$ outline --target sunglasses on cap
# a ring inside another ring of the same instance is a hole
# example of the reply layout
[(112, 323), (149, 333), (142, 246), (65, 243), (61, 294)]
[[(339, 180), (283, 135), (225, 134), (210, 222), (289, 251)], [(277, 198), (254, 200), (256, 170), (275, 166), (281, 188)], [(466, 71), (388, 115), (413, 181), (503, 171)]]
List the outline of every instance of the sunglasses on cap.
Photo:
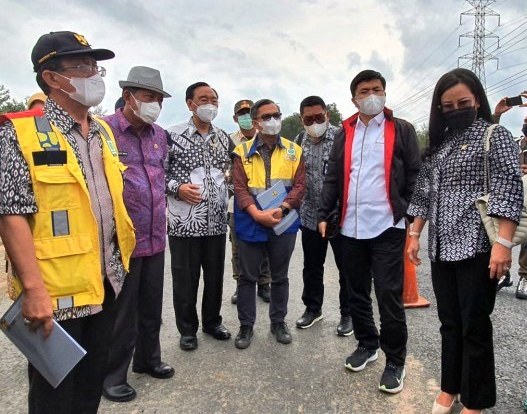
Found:
[(304, 125), (309, 126), (316, 122), (317, 124), (321, 124), (325, 122), (326, 122), (326, 117), (325, 113), (322, 113), (311, 116), (306, 116), (302, 117), (302, 122), (303, 120)]

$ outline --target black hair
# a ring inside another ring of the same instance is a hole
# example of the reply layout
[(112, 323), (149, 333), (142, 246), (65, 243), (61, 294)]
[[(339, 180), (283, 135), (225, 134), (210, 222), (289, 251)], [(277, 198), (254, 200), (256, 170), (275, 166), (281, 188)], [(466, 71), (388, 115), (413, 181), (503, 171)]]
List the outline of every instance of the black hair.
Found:
[[(210, 85), (205, 82), (196, 82), (188, 87), (186, 90), (185, 97), (185, 102), (188, 100), (193, 100), (194, 96), (194, 93), (197, 88), (205, 86), (206, 87), (210, 87)], [(217, 98), (219, 98), (219, 96), (217, 92), (214, 88), (210, 88), (215, 92)]]
[(326, 109), (326, 105), (322, 98), (318, 96), (309, 96), (305, 98), (304, 98), (300, 104), (300, 114), (302, 115), (303, 111), (305, 107), (317, 106), (317, 105), (321, 106), (325, 111)]
[(254, 103), (255, 104), (251, 107), (250, 116), (251, 114), (251, 119), (255, 120), (257, 117), (258, 112), (259, 108), (265, 105), (269, 105), (272, 104), (276, 105), (279, 111), (280, 111), (280, 109), (278, 105), (273, 101), (269, 99), (261, 99)]
[(355, 76), (351, 82), (350, 86), (350, 90), (353, 98), (355, 97), (356, 87), (362, 82), (368, 82), (374, 80), (380, 80), (384, 90), (386, 89), (386, 80), (379, 71), (369, 70), (364, 70)]
[(445, 91), (459, 84), (463, 84), (467, 86), (475, 97), (480, 106), (477, 110), (477, 117), (492, 123), (491, 109), (484, 89), (478, 77), (470, 70), (461, 68), (457, 68), (446, 73), (437, 82), (433, 93), (429, 121), (429, 146), (424, 154), (429, 155), (436, 151), (443, 141), (447, 125), (441, 106), (441, 97)]
[[(125, 104), (123, 97), (120, 97), (115, 103), (114, 110), (115, 108), (115, 112), (116, 111), (121, 108), (124, 108)], [(124, 90), (123, 91), (124, 93)]]
[(51, 59), (40, 66), (36, 74), (36, 81), (38, 85), (46, 96), (51, 92), (50, 86), (43, 80), (42, 74), (44, 70), (56, 71), (60, 69), (62, 61), (59, 59)]

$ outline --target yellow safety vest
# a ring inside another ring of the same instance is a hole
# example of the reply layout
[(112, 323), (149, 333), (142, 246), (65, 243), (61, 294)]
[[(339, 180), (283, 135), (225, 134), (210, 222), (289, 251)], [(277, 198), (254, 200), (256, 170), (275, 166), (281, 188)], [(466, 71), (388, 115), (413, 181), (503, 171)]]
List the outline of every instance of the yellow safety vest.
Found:
[[(77, 159), (70, 145), (60, 131), (44, 117), (8, 117), (14, 126), (23, 155), (28, 164), (38, 211), (28, 217), (34, 243), (37, 262), (45, 285), (52, 299), (54, 310), (78, 306), (102, 304), (104, 299), (104, 289), (97, 222), (91, 208), (89, 192)], [(113, 135), (108, 125), (100, 120), (96, 120), (101, 135), (104, 169), (113, 205), (115, 223), (118, 243), (124, 268), (128, 271), (130, 257), (135, 247), (135, 235), (132, 222), (127, 213), (123, 199), (123, 180), (122, 173), (126, 168), (119, 160)], [(22, 288), (19, 280), (15, 278), (16, 290), (21, 292)]]
[[(283, 182), (288, 192), (293, 184), (294, 178), (301, 159), (302, 151), (301, 147), (285, 138), (280, 138), (281, 145), (276, 145), (271, 157), (271, 170), (270, 174), (271, 186), (279, 181)], [(240, 157), (248, 180), (248, 188), (250, 193), (254, 196), (266, 190), (266, 177), (264, 160), (257, 151), (256, 146), (256, 138), (239, 145), (232, 152)], [(237, 236), (239, 239), (250, 242), (261, 242), (268, 240), (269, 229), (255, 222), (249, 214), (245, 211), (240, 210), (235, 200), (234, 207), (235, 227)], [(299, 218), (285, 233), (293, 233), (297, 231), (300, 224)]]

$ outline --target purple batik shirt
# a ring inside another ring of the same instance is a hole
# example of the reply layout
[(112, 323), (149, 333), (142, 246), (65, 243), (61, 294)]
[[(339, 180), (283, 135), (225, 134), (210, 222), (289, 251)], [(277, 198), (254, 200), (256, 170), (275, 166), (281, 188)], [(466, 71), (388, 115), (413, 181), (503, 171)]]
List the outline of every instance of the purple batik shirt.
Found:
[(135, 135), (134, 130), (120, 108), (116, 113), (103, 118), (111, 127), (117, 144), (120, 161), (127, 166), (124, 176), (124, 201), (135, 228), (136, 236), (136, 247), (131, 257), (141, 257), (150, 256), (164, 251), (166, 244), (166, 209), (164, 161), (167, 155), (167, 135), (164, 129), (155, 124), (144, 129), (139, 137)]

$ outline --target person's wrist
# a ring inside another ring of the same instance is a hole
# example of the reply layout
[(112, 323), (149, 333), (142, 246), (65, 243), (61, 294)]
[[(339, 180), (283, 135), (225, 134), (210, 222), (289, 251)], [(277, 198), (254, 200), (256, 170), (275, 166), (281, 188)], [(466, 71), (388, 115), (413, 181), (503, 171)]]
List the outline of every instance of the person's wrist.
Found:
[(511, 249), (514, 247), (514, 243), (500, 236), (498, 236), (495, 241), (497, 243), (509, 249)]
[(419, 232), (413, 231), (409, 231), (409, 233), (408, 233), (410, 237), (412, 237), (419, 238), (421, 233)]
[(288, 215), (290, 211), (291, 210), (287, 207), (283, 205), (282, 205), (279, 207), (282, 213), (282, 217), (284, 217)]

